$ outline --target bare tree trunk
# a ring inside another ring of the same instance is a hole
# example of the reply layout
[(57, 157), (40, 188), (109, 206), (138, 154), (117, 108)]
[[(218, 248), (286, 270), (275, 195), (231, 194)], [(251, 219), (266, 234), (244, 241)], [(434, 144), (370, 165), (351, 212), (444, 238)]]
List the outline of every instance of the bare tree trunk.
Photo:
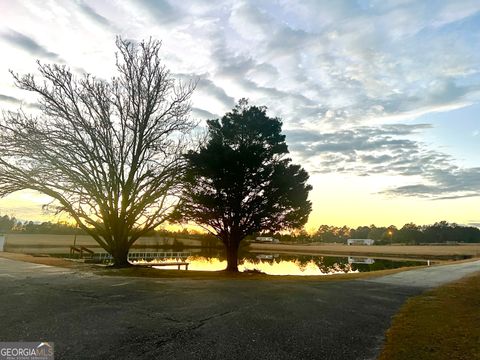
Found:
[(114, 264), (113, 262), (113, 267), (120, 268), (128, 267), (133, 265), (128, 261), (129, 246), (125, 243), (120, 243), (116, 242), (113, 249), (112, 248), (111, 254), (113, 258)]
[(230, 272), (238, 272), (238, 253), (239, 245), (240, 241), (229, 241), (231, 242), (225, 243), (226, 248), (227, 262), (227, 266), (225, 270), (225, 271)]

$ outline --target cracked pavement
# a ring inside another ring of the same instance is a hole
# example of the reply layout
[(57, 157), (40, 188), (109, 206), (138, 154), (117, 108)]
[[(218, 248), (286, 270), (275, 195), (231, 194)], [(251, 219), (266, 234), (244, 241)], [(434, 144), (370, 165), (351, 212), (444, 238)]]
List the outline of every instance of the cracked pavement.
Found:
[(74, 270), (22, 262), (0, 258), (0, 341), (54, 341), (56, 359), (374, 359), (380, 351), (385, 333), (393, 316), (408, 297), (421, 293), (432, 284), (437, 285), (480, 270), (480, 261), (434, 268), (414, 270), (369, 280), (334, 281), (330, 282), (262, 280), (223, 280), (135, 278), (100, 276)]

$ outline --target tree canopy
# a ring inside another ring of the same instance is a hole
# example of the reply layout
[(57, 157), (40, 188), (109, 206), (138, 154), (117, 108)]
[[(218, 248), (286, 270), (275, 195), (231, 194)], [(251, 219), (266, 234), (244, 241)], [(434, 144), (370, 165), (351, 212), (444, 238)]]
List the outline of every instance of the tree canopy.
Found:
[(240, 242), (248, 235), (265, 230), (271, 231), (302, 227), (306, 222), (312, 206), (307, 196), (312, 187), (307, 184), (308, 173), (299, 166), (291, 163), (291, 159), (287, 157), (288, 149), (281, 131), (282, 123), (280, 119), (267, 116), (265, 107), (249, 106), (246, 100), (241, 100), (237, 106), (220, 119), (208, 120), (208, 141), (196, 151), (191, 151), (185, 156), (188, 162), (185, 179), (185, 189), (182, 195), (182, 204), (177, 215), (185, 221), (193, 221), (217, 236), (226, 246), (228, 263), (227, 270), (237, 271), (237, 255)]
[(4, 196), (18, 190), (31, 189), (50, 196), (57, 211), (65, 211), (113, 257), (117, 266), (128, 265), (127, 257), (130, 246), (141, 236), (164, 222), (175, 207), (183, 165), (184, 142), (183, 137), (192, 127), (189, 117), (190, 105), (189, 100), (195, 85), (177, 82), (163, 64), (160, 57), (161, 42), (153, 40), (136, 43), (118, 38), (116, 44), (118, 49), (116, 66), (117, 76), (107, 81), (88, 74), (77, 76), (66, 66), (37, 63), (42, 80), (38, 82), (32, 74), (23, 75), (13, 74), (17, 87), (38, 95), (41, 116), (30, 116), (22, 111), (6, 113), (0, 123), (0, 195)]

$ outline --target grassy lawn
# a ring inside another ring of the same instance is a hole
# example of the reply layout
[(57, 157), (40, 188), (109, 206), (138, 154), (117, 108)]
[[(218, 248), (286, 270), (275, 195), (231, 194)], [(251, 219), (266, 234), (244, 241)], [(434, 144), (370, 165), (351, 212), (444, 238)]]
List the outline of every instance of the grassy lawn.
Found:
[(472, 276), (427, 292), (422, 295), (409, 299), (395, 317), (392, 325), (386, 335), (386, 343), (379, 360), (422, 359), (448, 360), (465, 359), (471, 360), (480, 359), (480, 272)]

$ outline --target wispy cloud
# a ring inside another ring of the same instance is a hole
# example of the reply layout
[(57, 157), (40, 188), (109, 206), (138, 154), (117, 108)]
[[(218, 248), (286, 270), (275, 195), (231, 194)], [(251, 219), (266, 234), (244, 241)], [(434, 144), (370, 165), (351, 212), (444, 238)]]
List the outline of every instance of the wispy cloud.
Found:
[(211, 113), (211, 112), (199, 108), (193, 107), (192, 110), (192, 116), (195, 118), (205, 120), (212, 119), (216, 119), (221, 117), (220, 115)]
[(32, 38), (26, 35), (21, 33), (14, 30), (9, 30), (0, 35), (1, 38), (15, 46), (19, 47), (26, 51), (32, 55), (41, 57), (56, 61), (61, 60), (58, 54), (50, 51), (46, 48), (42, 46), (38, 43)]
[(462, 168), (454, 164), (453, 158), (449, 155), (441, 152), (429, 149), (427, 145), (417, 140), (404, 138), (428, 129), (432, 126), (427, 124), (408, 125), (404, 124), (394, 124), (375, 127), (360, 127), (329, 133), (322, 133), (309, 130), (296, 130), (286, 131), (287, 139), (294, 154), (302, 159), (312, 172), (325, 173), (339, 172), (356, 174), (360, 176), (370, 176), (378, 174), (387, 175), (401, 175), (407, 177), (423, 177), (423, 182), (380, 190), (380, 193), (390, 196), (407, 196), (426, 197), (434, 199), (452, 199), (464, 197), (480, 196), (480, 168)]
[(0, 101), (2, 102), (6, 102), (14, 104), (21, 104), (22, 101), (14, 97), (2, 94), (0, 94)]
[(181, 13), (175, 7), (170, 4), (168, 0), (139, 0), (135, 2), (144, 9), (146, 13), (150, 16), (152, 20), (160, 22), (164, 24), (171, 23), (179, 20)]
[(19, 107), (23, 105), (33, 109), (39, 109), (40, 105), (32, 103), (28, 103), (20, 99), (8, 95), (0, 94), (0, 103), (5, 102), (3, 103), (8, 103)]
[(88, 17), (99, 24), (107, 27), (111, 27), (112, 25), (110, 21), (105, 17), (101, 15), (90, 6), (83, 1), (82, 0), (78, 0), (77, 3), (80, 10)]
[[(122, 24), (122, 36), (136, 40), (152, 36), (164, 40), (163, 51), (169, 67), (183, 80), (199, 80), (193, 100), (193, 116), (200, 119), (215, 118), (232, 108), (238, 98), (247, 97), (252, 104), (267, 105), (271, 115), (282, 117), (290, 149), (314, 172), (338, 172), (372, 176), (383, 174), (402, 175), (413, 183), (402, 186), (387, 185), (378, 191), (389, 196), (414, 196), (438, 198), (469, 196), (478, 192), (478, 171), (476, 167), (462, 168), (446, 148), (441, 151), (421, 138), (434, 130), (430, 124), (412, 125), (411, 120), (423, 114), (445, 111), (480, 102), (480, 2), (473, 0), (450, 1), (446, 0), (404, 1), (384, 0), (351, 1), (347, 0), (327, 1), (306, 0), (300, 2), (284, 0), (248, 1), (224, 0), (207, 4), (193, 0), (178, 2), (166, 0), (123, 1), (113, 8), (101, 1), (79, 0), (75, 3), (53, 2), (35, 19), (40, 10), (29, 4), (31, 21), (42, 21), (46, 17), (58, 24), (73, 22), (79, 29), (85, 16), (99, 25), (99, 39), (94, 50), (101, 54), (106, 38), (111, 42), (113, 24)], [(58, 61), (52, 37), (30, 32), (27, 28), (8, 23), (12, 29), (0, 35), (3, 40), (26, 51), (31, 55)], [(82, 40), (82, 48), (87, 54), (93, 46), (91, 37)]]

